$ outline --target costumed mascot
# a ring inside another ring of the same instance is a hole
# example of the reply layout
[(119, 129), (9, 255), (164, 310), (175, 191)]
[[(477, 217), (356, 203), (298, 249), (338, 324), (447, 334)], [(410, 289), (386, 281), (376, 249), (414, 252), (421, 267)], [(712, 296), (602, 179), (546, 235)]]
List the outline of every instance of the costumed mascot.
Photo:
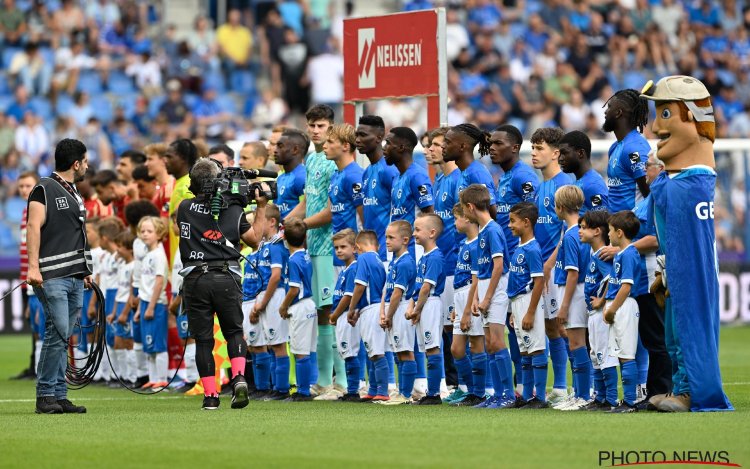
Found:
[(673, 393), (654, 397), (651, 402), (658, 411), (673, 412), (734, 410), (723, 390), (718, 357), (719, 329), (719, 290), (713, 207), (716, 177), (713, 144), (715, 137), (715, 120), (709, 92), (701, 81), (689, 76), (670, 76), (660, 79), (654, 87), (650, 81), (641, 93), (644, 98), (655, 101), (657, 115), (651, 130), (658, 136), (657, 157), (664, 162), (666, 170), (651, 185), (652, 199), (650, 214), (655, 224), (660, 245), (665, 255), (661, 263), (663, 270), (652, 286), (652, 292), (664, 299), (666, 344), (673, 364)]

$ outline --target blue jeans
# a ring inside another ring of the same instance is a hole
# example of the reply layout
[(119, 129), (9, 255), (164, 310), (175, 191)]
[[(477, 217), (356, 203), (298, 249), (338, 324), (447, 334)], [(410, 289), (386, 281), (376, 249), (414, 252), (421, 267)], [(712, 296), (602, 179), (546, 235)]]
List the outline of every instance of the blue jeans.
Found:
[(70, 277), (44, 281), (41, 287), (34, 287), (34, 291), (41, 302), (44, 309), (46, 318), (44, 339), (37, 370), (37, 397), (53, 396), (58, 400), (65, 399), (67, 395), (66, 373), (68, 340), (73, 331), (77, 316), (82, 309), (84, 285), (83, 280)]

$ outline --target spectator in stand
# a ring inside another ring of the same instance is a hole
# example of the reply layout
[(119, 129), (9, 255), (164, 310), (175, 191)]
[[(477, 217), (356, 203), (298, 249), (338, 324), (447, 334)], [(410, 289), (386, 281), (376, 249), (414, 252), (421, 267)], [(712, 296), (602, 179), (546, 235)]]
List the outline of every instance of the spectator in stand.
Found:
[(746, 138), (750, 133), (750, 102), (746, 102), (742, 111), (734, 115), (730, 123), (726, 133), (727, 133), (726, 137), (731, 138)]
[(284, 23), (287, 27), (292, 28), (297, 36), (302, 37), (305, 33), (303, 24), (304, 20), (306, 5), (297, 0), (282, 0), (277, 2), (279, 11)]
[(184, 100), (182, 93), (182, 87), (179, 81), (173, 79), (168, 82), (166, 86), (168, 92), (167, 99), (159, 108), (159, 115), (163, 116), (173, 130), (183, 127), (188, 127), (192, 125), (193, 119), (193, 115), (191, 111)]
[(422, 10), (426, 10), (434, 8), (433, 2), (430, 0), (412, 0), (405, 3), (403, 10), (406, 12)]
[(496, 3), (491, 0), (477, 0), (472, 7), (467, 10), (468, 27), (469, 31), (475, 34), (481, 31), (491, 33), (496, 30), (503, 16), (502, 12)]
[(290, 27), (286, 27), (284, 31), (284, 44), (280, 47), (278, 52), (280, 67), (280, 76), (283, 87), (283, 95), (292, 112), (296, 111), (303, 114), (309, 106), (310, 95), (309, 94), (309, 87), (302, 81), (307, 65), (308, 53), (306, 44), (302, 41), (294, 29)]
[(161, 94), (162, 86), (162, 79), (161, 68), (157, 60), (148, 52), (142, 52), (139, 56), (132, 58), (133, 62), (125, 68), (126, 75), (133, 77), (138, 88), (147, 96), (152, 96)]
[(92, 0), (86, 3), (87, 5), (85, 13), (88, 20), (93, 22), (100, 27), (106, 25), (121, 21), (121, 15), (119, 7), (112, 0)]
[(42, 119), (30, 110), (24, 114), (23, 123), (17, 127), (15, 134), (15, 148), (19, 153), (22, 167), (27, 170), (38, 168), (40, 174), (48, 174), (47, 169), (46, 158), (51, 146), (48, 132), (42, 123)]
[(80, 31), (84, 29), (86, 20), (85, 15), (75, 0), (62, 0), (60, 8), (52, 14), (52, 30), (56, 38), (56, 42), (61, 45), (66, 45), (76, 31)]
[(256, 105), (253, 111), (252, 121), (257, 127), (264, 128), (269, 128), (284, 119), (288, 112), (287, 106), (284, 100), (279, 97), (272, 88), (269, 87), (261, 92), (261, 102)]
[(741, 101), (737, 97), (734, 87), (730, 86), (723, 86), (720, 91), (719, 96), (712, 96), (715, 114), (719, 135), (723, 137), (722, 133), (726, 133), (731, 122), (735, 116), (743, 112), (745, 107)]
[(5, 155), (13, 148), (15, 141), (15, 124), (6, 114), (6, 113), (0, 110), (0, 155)]
[(73, 105), (67, 115), (71, 118), (76, 126), (80, 128), (84, 127), (89, 121), (89, 120), (93, 115), (93, 109), (90, 103), (89, 96), (86, 92), (80, 91), (76, 91), (73, 96)]
[(104, 25), (101, 31), (101, 35), (99, 41), (99, 48), (100, 52), (109, 54), (118, 57), (124, 56), (128, 50), (128, 45), (126, 33), (124, 25), (119, 20), (112, 23)]
[(561, 106), (560, 119), (561, 127), (567, 132), (575, 130), (580, 130), (586, 127), (587, 118), (590, 110), (588, 105), (584, 102), (583, 97), (580, 91), (576, 89), (573, 89), (570, 94), (570, 102), (566, 103)]
[(564, 62), (558, 62), (556, 69), (556, 74), (544, 81), (544, 91), (545, 97), (549, 103), (560, 106), (571, 101), (571, 95), (572, 91), (578, 88), (579, 80), (571, 65)]
[(20, 83), (33, 95), (39, 95), (46, 96), (50, 90), (52, 74), (52, 68), (50, 64), (46, 63), (39, 51), (39, 47), (37, 43), (28, 42), (23, 50), (14, 55), (8, 68), (8, 74)]
[(508, 104), (503, 98), (499, 91), (495, 89), (487, 88), (482, 91), (480, 104), (476, 110), (475, 119), (479, 128), (488, 132), (497, 127), (498, 123), (504, 121), (506, 116), (510, 109)]
[(201, 58), (203, 62), (210, 64), (212, 69), (218, 67), (216, 35), (214, 31), (211, 27), (210, 21), (203, 15), (198, 15), (194, 21), (193, 30), (187, 39), (187, 43), (190, 49)]
[(470, 46), (470, 38), (466, 26), (460, 22), (457, 9), (455, 8), (449, 8), (446, 13), (446, 54), (448, 62), (453, 62), (458, 56), (461, 50), (466, 49)]
[(325, 104), (334, 109), (335, 115), (340, 115), (344, 94), (344, 60), (339, 48), (337, 39), (330, 37), (325, 52), (312, 58), (308, 62), (303, 80), (310, 85), (311, 104)]
[(250, 61), (253, 44), (252, 34), (248, 28), (240, 24), (241, 16), (241, 11), (237, 9), (233, 9), (228, 12), (228, 21), (217, 29), (216, 38), (222, 62), (222, 65), (228, 77), (230, 73), (236, 69), (242, 69), (247, 67)]
[(109, 138), (102, 128), (101, 122), (95, 117), (90, 117), (85, 127), (80, 130), (80, 137), (87, 149), (88, 162), (91, 167), (102, 169), (109, 169), (113, 167), (114, 161), (114, 156)]
[(547, 41), (550, 40), (551, 36), (547, 28), (541, 18), (538, 14), (532, 14), (529, 19), (527, 31), (523, 39), (530, 48), (537, 53), (542, 51)]
[(80, 41), (75, 41), (68, 47), (66, 46), (58, 48), (55, 52), (55, 58), (54, 73), (52, 79), (52, 91), (56, 93), (65, 92), (69, 94), (73, 94), (77, 87), (79, 75), (82, 70), (90, 70), (105, 65), (106, 60), (99, 61), (87, 54), (84, 48), (84, 43)]
[(24, 34), (26, 33), (27, 26), (23, 12), (17, 8), (14, 0), (4, 0), (3, 3), (4, 8), (0, 9), (0, 32), (2, 39), (2, 46), (6, 46), (19, 47), (22, 43)]
[(196, 123), (201, 129), (204, 135), (210, 138), (218, 138), (222, 136), (228, 123), (232, 120), (230, 114), (222, 110), (217, 101), (217, 90), (213, 87), (209, 85), (204, 85), (203, 90), (203, 96), (197, 103), (193, 110), (193, 114), (195, 117)]
[(660, 4), (656, 3), (651, 6), (651, 16), (658, 19), (658, 26), (661, 31), (665, 33), (670, 42), (676, 38), (679, 25), (685, 16), (685, 11), (681, 5), (675, 0), (661, 0)]

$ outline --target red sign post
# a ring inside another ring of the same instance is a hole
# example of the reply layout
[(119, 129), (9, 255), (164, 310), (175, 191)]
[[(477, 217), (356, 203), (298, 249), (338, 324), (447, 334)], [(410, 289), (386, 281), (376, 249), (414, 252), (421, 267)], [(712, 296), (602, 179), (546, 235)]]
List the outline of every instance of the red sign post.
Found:
[(345, 19), (344, 27), (344, 120), (355, 126), (364, 101), (395, 98), (426, 97), (428, 107), (428, 128), (436, 127), (446, 120), (447, 108), (447, 72), (445, 40), (445, 9), (434, 9), (372, 17)]

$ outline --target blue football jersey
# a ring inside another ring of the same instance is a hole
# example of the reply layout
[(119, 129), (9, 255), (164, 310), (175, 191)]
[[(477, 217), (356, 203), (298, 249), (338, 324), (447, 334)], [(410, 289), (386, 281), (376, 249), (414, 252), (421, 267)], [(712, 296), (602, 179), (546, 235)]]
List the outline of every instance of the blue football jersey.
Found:
[(554, 282), (557, 286), (566, 284), (568, 270), (574, 270), (578, 272), (578, 276), (577, 283), (583, 283), (585, 279), (585, 270), (589, 262), (589, 249), (585, 248), (580, 241), (579, 234), (579, 227), (576, 225), (567, 229), (564, 234), (560, 243), (559, 243), (554, 272)]
[(478, 279), (487, 279), (491, 278), (493, 268), (494, 258), (501, 256), (503, 257), (503, 274), (507, 273), (509, 266), (509, 262), (506, 244), (503, 231), (500, 227), (494, 220), (490, 220), (485, 226), (481, 228), (478, 234), (478, 242), (476, 270)]
[(304, 164), (300, 164), (290, 172), (280, 174), (277, 179), (277, 197), (274, 203), (279, 209), (282, 220), (299, 204), (300, 198), (304, 193), (306, 177), (306, 169)]
[(488, 169), (478, 160), (474, 160), (466, 169), (461, 172), (461, 180), (457, 189), (459, 194), (467, 187), (473, 184), (481, 184), (488, 188), (490, 198), (490, 205), (496, 205), (496, 191), (494, 181)]
[(417, 209), (422, 209), (434, 205), (432, 190), (432, 186), (427, 173), (423, 168), (413, 162), (407, 169), (404, 174), (400, 174), (394, 182), (391, 194), (391, 221), (401, 220), (405, 220), (413, 226), (417, 213)]
[(606, 261), (599, 258), (600, 249), (595, 252), (589, 247), (590, 256), (589, 265), (585, 276), (584, 289), (586, 303), (589, 311), (593, 310), (591, 302), (591, 297), (601, 297), (605, 287), (604, 282), (608, 281), (612, 268), (612, 261)]
[(637, 202), (642, 199), (642, 195), (637, 186), (636, 179), (645, 176), (645, 170), (649, 152), (651, 148), (646, 139), (635, 128), (621, 141), (616, 141), (610, 148), (608, 153), (607, 182), (609, 193), (608, 210), (613, 213), (624, 210), (632, 210)]
[(533, 202), (539, 185), (539, 179), (533, 168), (527, 164), (519, 160), (513, 167), (502, 176), (498, 183), (496, 198), (497, 202), (497, 214), (496, 221), (500, 225), (504, 232), (509, 254), (513, 254), (520, 240), (513, 235), (509, 227), (509, 213), (511, 208), (516, 204), (522, 202)]
[[(259, 249), (258, 267), (260, 271), (260, 276), (262, 283), (261, 287), (264, 292), (267, 289), (272, 269), (278, 267), (283, 275), (285, 271), (289, 256), (288, 250), (285, 246), (283, 240), (278, 238), (273, 242), (263, 242)], [(278, 286), (279, 288), (283, 288), (283, 277)]]
[(434, 211), (443, 220), (443, 230), (437, 241), (437, 245), (444, 256), (444, 267), (446, 277), (453, 276), (456, 262), (456, 257), (458, 249), (458, 244), (456, 241), (457, 232), (455, 226), (455, 218), (453, 214), (453, 206), (458, 202), (457, 195), (457, 188), (460, 182), (461, 172), (457, 169), (448, 175), (438, 174), (435, 179), (435, 183), (433, 187)]
[(379, 254), (382, 261), (387, 261), (387, 251), (385, 243), (385, 231), (390, 221), (391, 203), (391, 192), (395, 179), (399, 176), (398, 169), (394, 166), (390, 166), (385, 162), (385, 158), (381, 157), (379, 161), (369, 166), (364, 170), (362, 190), (363, 196), (363, 209), (364, 219), (362, 223), (364, 229), (372, 230), (378, 235), (379, 249)]
[(312, 279), (312, 263), (309, 255), (305, 249), (294, 252), (289, 256), (285, 278), (287, 279), (286, 284), (287, 293), (291, 287), (297, 287), (299, 291), (291, 303), (294, 304), (303, 299), (312, 297), (312, 289), (311, 285)]
[(472, 261), (477, 255), (477, 237), (471, 240), (465, 239), (461, 244), (457, 256), (453, 283), (454, 291), (471, 283), (473, 270), (472, 267)]
[(514, 298), (532, 291), (535, 277), (544, 277), (541, 249), (538, 243), (534, 238), (527, 242), (518, 245), (514, 254), (511, 255), (508, 283), (508, 294), (509, 298)]
[(243, 297), (245, 301), (251, 300), (255, 299), (257, 295), (261, 294), (263, 290), (261, 290), (263, 283), (258, 266), (259, 255), (257, 251), (246, 256), (243, 279)]
[(347, 292), (347, 283), (353, 284), (354, 279), (354, 275), (356, 272), (356, 259), (352, 263), (339, 273), (336, 283), (332, 299), (332, 312), (336, 309), (340, 302), (347, 293), (351, 295), (352, 292)]
[(417, 302), (422, 285), (426, 283), (431, 285), (431, 291), (430, 296), (438, 297), (443, 293), (445, 284), (444, 266), (443, 265), (444, 261), (443, 256), (439, 249), (435, 246), (431, 251), (427, 252), (421, 257), (417, 267), (413, 298)]
[(346, 228), (349, 228), (356, 232), (358, 232), (356, 208), (363, 205), (362, 179), (363, 170), (354, 160), (342, 170), (335, 171), (331, 178), (329, 189), (329, 196), (331, 205), (332, 219), (332, 232), (336, 233)]
[(413, 295), (414, 289), (414, 285), (416, 278), (416, 265), (412, 256), (407, 251), (390, 262), (386, 281), (385, 296), (384, 298), (385, 302), (390, 302), (394, 290), (398, 288), (402, 290), (402, 299), (410, 299)]
[(364, 252), (358, 256), (357, 265), (354, 281), (357, 284), (365, 286), (366, 290), (357, 304), (357, 308), (361, 309), (372, 304), (380, 303), (385, 283), (385, 271), (381, 260), (376, 252)]
[(572, 178), (565, 173), (561, 172), (552, 178), (541, 183), (536, 195), (536, 202), (539, 214), (538, 218), (534, 231), (535, 237), (541, 248), (543, 261), (548, 260), (560, 239), (563, 226), (563, 222), (557, 217), (555, 210), (555, 193), (558, 188), (573, 183)]
[[(649, 293), (649, 289), (655, 275), (656, 259), (656, 251), (645, 255), (641, 255), (641, 273), (638, 283), (637, 281), (638, 288), (635, 296), (641, 296)], [(650, 195), (637, 203), (633, 210), (634, 213), (638, 218), (640, 222), (639, 233), (631, 240), (634, 242), (648, 236), (656, 236), (656, 229), (649, 219), (648, 212), (648, 207), (651, 202), (651, 197)]]
[(588, 171), (579, 179), (575, 180), (574, 184), (582, 190), (584, 197), (584, 204), (580, 211), (580, 216), (590, 210), (607, 210), (608, 206), (608, 189), (606, 183), (598, 172), (592, 168)]
[(624, 249), (617, 253), (614, 258), (612, 271), (608, 283), (608, 289), (606, 297), (607, 300), (613, 300), (616, 296), (622, 284), (629, 283), (631, 287), (630, 297), (634, 297), (638, 287), (637, 283), (641, 273), (641, 266), (640, 255), (634, 246), (631, 244)]

